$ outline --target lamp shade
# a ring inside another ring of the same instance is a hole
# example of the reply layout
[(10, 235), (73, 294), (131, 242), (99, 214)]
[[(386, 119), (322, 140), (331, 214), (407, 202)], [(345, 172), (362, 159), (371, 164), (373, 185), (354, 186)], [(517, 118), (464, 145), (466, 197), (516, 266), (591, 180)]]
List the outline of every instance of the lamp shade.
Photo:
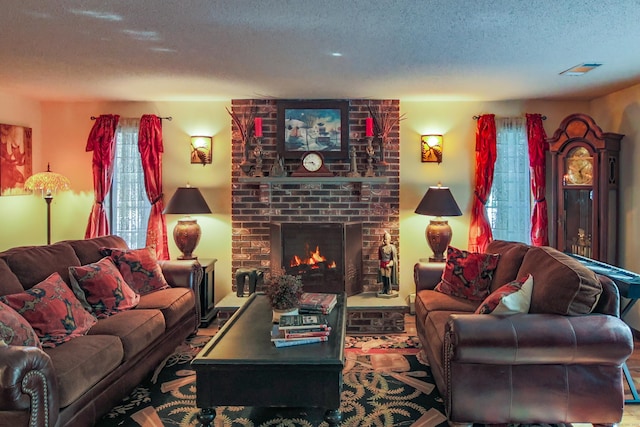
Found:
[(164, 214), (182, 214), (186, 215), (195, 214), (205, 214), (212, 213), (204, 198), (198, 188), (188, 186), (186, 187), (179, 187), (174, 194), (163, 211)]
[(58, 191), (67, 190), (70, 188), (70, 181), (65, 176), (51, 171), (48, 163), (47, 167), (47, 171), (34, 174), (27, 179), (24, 185), (25, 190), (32, 191), (40, 190), (43, 196), (49, 196)]
[(451, 193), (448, 187), (436, 186), (431, 186), (427, 191), (423, 197), (415, 211), (417, 214), (433, 216), (461, 216), (462, 213)]

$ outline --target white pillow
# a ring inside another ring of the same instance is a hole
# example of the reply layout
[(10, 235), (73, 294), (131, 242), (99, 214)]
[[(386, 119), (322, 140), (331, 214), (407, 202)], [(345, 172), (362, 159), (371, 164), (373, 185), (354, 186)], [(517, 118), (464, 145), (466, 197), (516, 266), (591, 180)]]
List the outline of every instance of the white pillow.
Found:
[(520, 313), (528, 313), (530, 308), (533, 285), (533, 277), (531, 273), (518, 291), (502, 297), (495, 309), (490, 314), (499, 314), (508, 315)]

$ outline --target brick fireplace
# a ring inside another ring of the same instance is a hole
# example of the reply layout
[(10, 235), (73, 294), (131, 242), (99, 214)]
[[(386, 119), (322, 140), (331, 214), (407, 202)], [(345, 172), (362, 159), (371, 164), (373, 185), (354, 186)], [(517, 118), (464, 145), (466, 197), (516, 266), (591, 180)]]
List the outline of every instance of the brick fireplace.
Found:
[[(263, 136), (262, 140), (264, 177), (249, 176), (241, 165), (245, 160), (256, 165), (252, 152), (255, 142), (251, 140), (246, 148), (236, 123), (232, 119), (232, 271), (241, 268), (258, 268), (263, 270), (268, 281), (274, 262), (286, 261), (274, 255), (274, 249), (281, 251), (281, 242), (272, 242), (273, 224), (346, 224), (359, 223), (361, 238), (361, 269), (358, 273), (357, 292), (379, 291), (381, 285), (377, 283), (378, 267), (378, 250), (384, 230), (388, 230), (397, 246), (399, 234), (399, 126), (396, 122), (384, 145), (384, 165), (375, 162), (375, 178), (351, 178), (347, 176), (351, 166), (350, 158), (326, 159), (327, 166), (336, 176), (323, 178), (296, 178), (289, 175), (300, 163), (297, 159), (284, 159), (284, 168), (289, 174), (285, 177), (269, 177), (269, 171), (277, 159), (277, 100), (269, 99), (232, 100), (232, 111), (240, 118), (253, 108), (256, 117), (263, 118)], [(369, 106), (380, 109), (397, 118), (399, 114), (399, 102), (395, 100), (349, 100), (349, 146), (356, 149), (358, 170), (364, 175), (366, 160), (365, 118), (370, 117)], [(372, 143), (379, 160), (380, 154), (380, 138), (375, 138)]]
[[(263, 178), (249, 178), (240, 166), (243, 160), (243, 142), (238, 128), (232, 120), (232, 271), (242, 267), (263, 269), (268, 277), (271, 272), (271, 223), (350, 223), (357, 222), (362, 224), (362, 289), (367, 292), (379, 289), (377, 282), (378, 262), (377, 249), (381, 241), (384, 230), (389, 230), (393, 241), (397, 243), (399, 234), (399, 124), (394, 127), (385, 144), (384, 152), (385, 167), (376, 169), (376, 177), (369, 180), (362, 178), (358, 180), (346, 177), (350, 167), (350, 159), (327, 159), (327, 166), (337, 176), (323, 179), (297, 178), (288, 176), (284, 178), (270, 179), (267, 173), (277, 158), (277, 101), (261, 99), (232, 100), (232, 111), (239, 116), (254, 108), (256, 117), (263, 118), (263, 170), (267, 176)], [(357, 164), (360, 171), (364, 171), (367, 142), (365, 138), (365, 118), (370, 117), (369, 106), (383, 109), (391, 114), (399, 115), (399, 102), (395, 100), (349, 100), (349, 145), (356, 148)], [(289, 173), (299, 165), (299, 160), (286, 159), (283, 166)], [(373, 142), (376, 155), (380, 154), (380, 141), (377, 137)], [(249, 155), (249, 163), (254, 159)]]

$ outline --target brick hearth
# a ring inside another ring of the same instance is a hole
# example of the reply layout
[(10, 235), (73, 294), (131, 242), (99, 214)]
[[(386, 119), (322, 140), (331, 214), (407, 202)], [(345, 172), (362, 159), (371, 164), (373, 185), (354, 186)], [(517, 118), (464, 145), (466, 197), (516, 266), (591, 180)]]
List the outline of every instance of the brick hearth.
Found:
[[(399, 298), (385, 299), (376, 297), (375, 292), (367, 292), (347, 298), (347, 333), (352, 335), (363, 334), (369, 335), (374, 334), (392, 334), (405, 332), (405, 314), (409, 312), (409, 308), (405, 301)], [(217, 312), (217, 327), (222, 326), (233, 314), (240, 307), (247, 301), (248, 297), (238, 297), (233, 293), (223, 298), (216, 306)]]

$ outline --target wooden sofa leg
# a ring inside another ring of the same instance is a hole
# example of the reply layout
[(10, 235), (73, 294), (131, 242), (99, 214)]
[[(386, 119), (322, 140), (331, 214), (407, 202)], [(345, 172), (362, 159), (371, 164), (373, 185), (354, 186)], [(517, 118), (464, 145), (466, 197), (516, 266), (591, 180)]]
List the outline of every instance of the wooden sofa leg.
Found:
[(608, 423), (604, 424), (592, 424), (593, 427), (616, 427), (620, 424), (616, 423), (610, 424), (611, 423)]

